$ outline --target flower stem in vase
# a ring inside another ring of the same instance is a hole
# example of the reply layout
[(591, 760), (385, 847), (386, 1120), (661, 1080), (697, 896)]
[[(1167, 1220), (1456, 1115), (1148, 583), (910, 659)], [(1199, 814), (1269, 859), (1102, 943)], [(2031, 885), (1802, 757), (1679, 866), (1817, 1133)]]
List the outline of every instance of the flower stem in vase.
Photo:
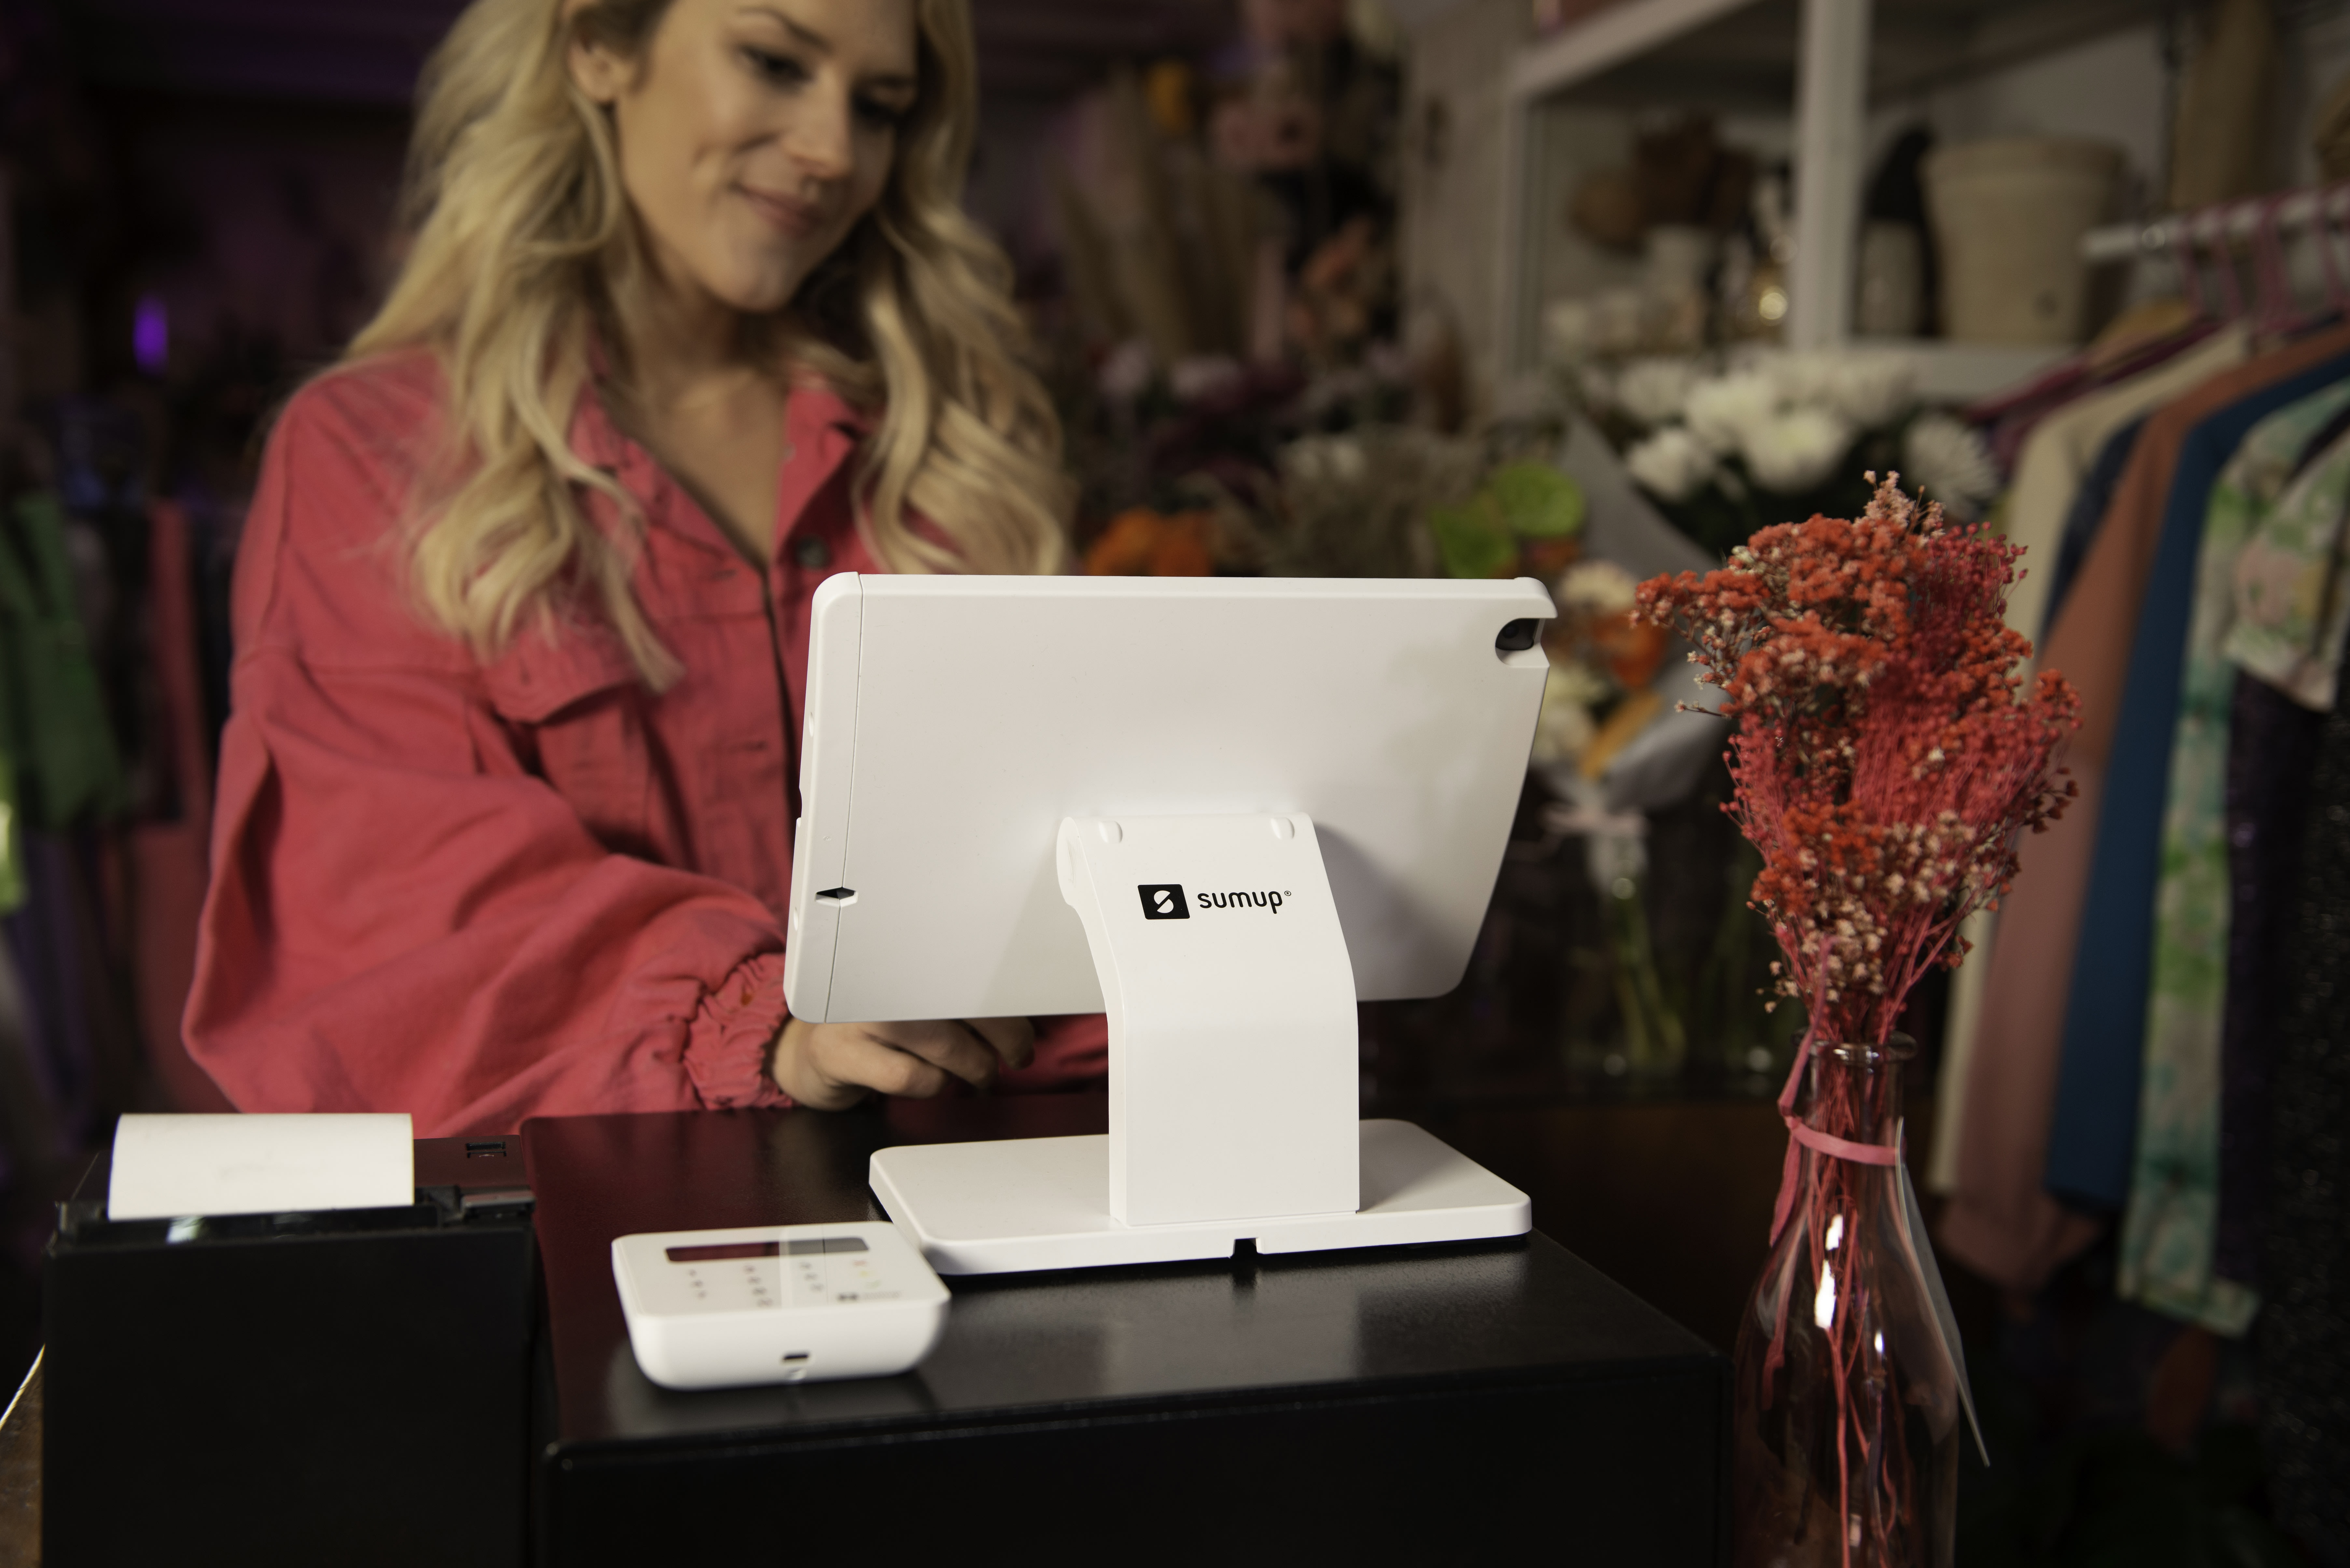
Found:
[(1628, 1071), (1635, 1079), (1654, 1082), (1678, 1077), (1685, 1065), (1688, 1038), (1680, 1016), (1666, 998), (1656, 963), (1648, 915), (1638, 878), (1618, 877), (1607, 892), (1609, 927), (1618, 1003), (1622, 1018)]
[(1915, 1049), (1898, 1036), (1886, 1045), (1814, 1044), (1808, 1049), (1811, 1100), (1803, 1122), (1827, 1147), (1801, 1142), (1793, 1203), (1740, 1322), (1734, 1355), (1733, 1563), (1742, 1568), (1941, 1568), (1953, 1562), (1957, 1463), (1962, 1424), (1958, 1378), (1914, 1253), (1898, 1164), (1848, 1158), (1831, 1148), (1879, 1149), (1898, 1161), (1901, 1068)]

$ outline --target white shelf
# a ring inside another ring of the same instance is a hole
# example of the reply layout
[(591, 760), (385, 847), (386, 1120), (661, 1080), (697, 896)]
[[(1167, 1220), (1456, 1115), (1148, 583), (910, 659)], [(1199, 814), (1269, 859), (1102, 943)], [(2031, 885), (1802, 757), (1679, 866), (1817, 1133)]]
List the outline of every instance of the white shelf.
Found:
[[(1856, 337), (1842, 346), (1856, 351), (1896, 353), (1906, 358), (1916, 367), (1915, 392), (1921, 402), (1937, 405), (1964, 405), (2018, 385), (2053, 367), (2074, 350), (2065, 347), (1956, 343), (1940, 339), (1876, 337)], [(1557, 392), (1548, 372), (1524, 369), (1500, 382), (1494, 407), (1512, 416), (1531, 416), (1555, 408)], [(1782, 351), (1775, 347), (1759, 350), (1769, 354)]]
[[(1800, 0), (1795, 101), (1795, 137), (1800, 166), (1811, 173), (1795, 181), (1794, 224), (1798, 252), (1791, 281), (1787, 341), (1797, 348), (1832, 348), (1849, 337), (1851, 280), (1859, 226), (1862, 136), (1873, 0)], [(1754, 0), (1620, 0), (1534, 46), (1512, 67), (1505, 97), (1503, 238), (1496, 327), (1503, 373), (1532, 367), (1524, 355), (1533, 340), (1538, 247), (1528, 214), (1536, 168), (1531, 125), (1540, 101), (1759, 2)]]
[(1754, 4), (1758, 0), (1619, 0), (1616, 5), (1569, 25), (1533, 46), (1511, 68), (1508, 95), (1520, 102), (1554, 93), (1650, 51), (1719, 17)]
[[(1672, 61), (1717, 65), (1732, 54), (1757, 60), (1747, 91), (1787, 82), (1785, 56), (1767, 40), (1793, 31), (1793, 102), (1798, 173), (1793, 218), (1797, 241), (1787, 338), (1793, 348), (1836, 347), (1847, 343), (1861, 201), (1864, 114), (1871, 99), (1916, 91), (1919, 82), (2005, 67), (2153, 16), (2157, 0), (1954, 0), (1931, 7), (1860, 0), (1621, 0), (1527, 47), (1506, 67), (1503, 244), (1496, 268), (1501, 380), (1534, 369), (1541, 253), (1530, 204), (1545, 199), (1532, 125), (1543, 102), (1584, 85), (1602, 94), (1625, 90), (1627, 67), (1656, 56), (1659, 72)], [(1969, 401), (2025, 379), (2060, 357), (2059, 349), (1922, 341), (1890, 344), (1918, 360), (1922, 395), (1937, 400)], [(2148, 243), (2135, 228), (2092, 238), (2101, 250), (2136, 253)]]
[(1959, 343), (1940, 339), (1853, 338), (1850, 348), (1897, 352), (1909, 358), (1918, 368), (1916, 391), (1927, 402), (1967, 403), (2018, 384), (2054, 365), (2072, 350), (2063, 346)]

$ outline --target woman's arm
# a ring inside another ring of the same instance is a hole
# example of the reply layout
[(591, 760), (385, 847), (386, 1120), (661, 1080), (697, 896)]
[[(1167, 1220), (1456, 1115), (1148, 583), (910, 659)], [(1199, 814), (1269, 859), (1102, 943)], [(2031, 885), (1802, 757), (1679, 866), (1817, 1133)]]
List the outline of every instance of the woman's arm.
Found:
[(270, 649), (240, 661), (224, 754), (213, 888), (206, 903), (186, 1028), (191, 1051), (240, 1107), (257, 1110), (409, 1110), (425, 1134), (512, 1129), (525, 1115), (781, 1103), (764, 1068), (784, 1018), (781, 934), (758, 899), (725, 883), (603, 850), (560, 794), (522, 768), (496, 716), (449, 678), (432, 672), (321, 673)]
[(313, 385), (293, 401), (274, 434), (239, 554), (233, 607), (238, 649), (214, 831), (213, 871), (185, 1027), (191, 1051), (239, 1106), (253, 1109), (402, 1109), (427, 1133), (512, 1128), (527, 1114), (776, 1104), (784, 1098), (765, 1072), (783, 1020), (781, 929), (762, 901), (729, 883), (607, 850), (571, 803), (531, 765), (532, 730), (499, 710), (493, 681), (462, 647), (427, 628), (402, 596), (400, 524), (435, 392), (429, 376), (360, 369)]

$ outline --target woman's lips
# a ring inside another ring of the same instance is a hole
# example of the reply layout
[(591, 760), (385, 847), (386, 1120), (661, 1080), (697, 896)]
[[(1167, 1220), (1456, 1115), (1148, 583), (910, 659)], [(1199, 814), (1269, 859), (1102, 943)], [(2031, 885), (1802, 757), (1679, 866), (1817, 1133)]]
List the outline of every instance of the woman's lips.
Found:
[(764, 221), (783, 234), (803, 238), (821, 225), (823, 213), (817, 204), (749, 187), (739, 187), (747, 202)]

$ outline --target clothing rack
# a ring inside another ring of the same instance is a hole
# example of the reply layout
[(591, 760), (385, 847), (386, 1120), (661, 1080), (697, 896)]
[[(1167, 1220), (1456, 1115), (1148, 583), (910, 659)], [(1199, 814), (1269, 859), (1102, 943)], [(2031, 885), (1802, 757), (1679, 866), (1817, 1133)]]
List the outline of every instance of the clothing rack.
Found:
[(2222, 203), (2141, 223), (2128, 223), (2100, 226), (2085, 234), (2081, 246), (2082, 259), (2093, 265), (2123, 262), (2151, 254), (2175, 254), (2185, 245), (2209, 248), (2227, 241), (2254, 239), (2266, 226), (2280, 237), (2311, 229), (2323, 213), (2327, 228), (2350, 219), (2350, 182), (2280, 192)]

